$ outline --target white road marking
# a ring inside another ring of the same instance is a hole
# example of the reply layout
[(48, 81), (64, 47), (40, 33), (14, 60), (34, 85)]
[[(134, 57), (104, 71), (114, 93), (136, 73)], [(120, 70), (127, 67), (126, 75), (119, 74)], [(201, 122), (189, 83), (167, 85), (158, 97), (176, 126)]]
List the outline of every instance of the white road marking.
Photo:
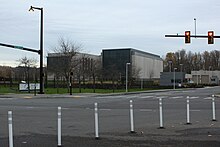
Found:
[(153, 98), (155, 96), (142, 96), (137, 98), (145, 99), (149, 98)]
[(212, 97), (205, 97), (207, 98), (203, 98), (206, 100), (212, 99)]
[(111, 109), (98, 109), (101, 111), (111, 111)]
[(182, 96), (178, 96), (174, 97), (170, 97), (170, 99), (179, 99), (184, 97)]
[(163, 96), (159, 97), (155, 97), (152, 99), (160, 99), (161, 98), (162, 99), (168, 97), (166, 96)]
[(63, 110), (67, 110), (71, 108), (68, 108), (62, 107)]
[(190, 99), (198, 99), (200, 97), (190, 97)]
[(0, 100), (13, 100), (18, 98), (0, 98)]
[(198, 112), (202, 110), (189, 110), (193, 112)]
[(145, 112), (149, 112), (154, 110), (151, 109), (141, 109), (138, 111)]

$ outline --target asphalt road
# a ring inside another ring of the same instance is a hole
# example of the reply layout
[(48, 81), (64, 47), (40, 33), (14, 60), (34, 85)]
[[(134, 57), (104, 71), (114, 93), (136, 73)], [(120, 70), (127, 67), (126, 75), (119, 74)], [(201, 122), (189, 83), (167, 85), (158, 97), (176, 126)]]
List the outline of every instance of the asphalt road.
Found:
[[(40, 96), (35, 97), (31, 95), (0, 95), (0, 147), (8, 147), (8, 119), (7, 113), (10, 109), (13, 113), (13, 121), (14, 147), (52, 147), (57, 146), (57, 107), (62, 106), (62, 143), (64, 147), (83, 146), (87, 147), (94, 146), (116, 147), (123, 146), (170, 146), (211, 146), (215, 147), (220, 146), (220, 121), (212, 122), (212, 104), (211, 95), (220, 93), (220, 87), (206, 87), (208, 88), (186, 90), (170, 91), (147, 93), (141, 93), (121, 95), (96, 95), (84, 94), (69, 96), (62, 95)], [(94, 103), (97, 102), (99, 110), (99, 131), (100, 139), (95, 141), (94, 128)], [(134, 126), (136, 134), (130, 134), (129, 105), (129, 100), (133, 100), (134, 110)], [(158, 129), (159, 125), (159, 97), (163, 100), (163, 117), (165, 129)], [(191, 125), (186, 125), (186, 97), (190, 95), (190, 119)], [(217, 121), (220, 117), (220, 98), (216, 98), (216, 115)]]

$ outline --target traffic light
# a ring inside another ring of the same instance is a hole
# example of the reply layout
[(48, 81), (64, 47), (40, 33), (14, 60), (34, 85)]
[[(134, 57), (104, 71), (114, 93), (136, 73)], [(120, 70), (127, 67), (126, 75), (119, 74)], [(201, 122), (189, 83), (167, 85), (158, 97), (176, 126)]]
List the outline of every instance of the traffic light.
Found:
[(214, 31), (208, 31), (208, 44), (213, 44), (214, 42)]
[(190, 38), (190, 31), (185, 31), (185, 43), (190, 43), (191, 39)]

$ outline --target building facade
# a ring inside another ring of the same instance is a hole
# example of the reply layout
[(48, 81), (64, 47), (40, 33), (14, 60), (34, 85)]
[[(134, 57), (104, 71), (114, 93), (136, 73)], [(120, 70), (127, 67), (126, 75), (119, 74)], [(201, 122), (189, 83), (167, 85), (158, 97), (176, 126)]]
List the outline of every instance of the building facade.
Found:
[(101, 64), (101, 57), (97, 55), (95, 55), (84, 53), (77, 53), (73, 56), (70, 56), (59, 53), (49, 53), (47, 59), (47, 67), (48, 71), (47, 76), (48, 80), (52, 80), (57, 76), (61, 77), (65, 77), (68, 74), (73, 73), (74, 77), (78, 77), (82, 75), (84, 79), (89, 74), (90, 74), (96, 66), (102, 65)]
[[(127, 67), (128, 69), (129, 75), (132, 75), (132, 78), (140, 79), (143, 80), (158, 79), (160, 78), (160, 74), (163, 70), (163, 61), (160, 57), (160, 56), (145, 52), (131, 48), (125, 48), (119, 49), (115, 48), (117, 49), (103, 49), (102, 52), (102, 65), (104, 72), (105, 70), (106, 75), (110, 73), (113, 74), (114, 72), (119, 74), (115, 76), (120, 76), (120, 78), (125, 78), (126, 74), (126, 66), (129, 66)], [(128, 64), (126, 63), (130, 63), (130, 65)]]
[(192, 79), (193, 83), (200, 84), (212, 84), (219, 85), (220, 73), (220, 71), (210, 71), (201, 70), (197, 71), (191, 71)]
[(179, 87), (182, 86), (182, 85), (185, 81), (185, 72), (161, 72), (160, 81), (160, 86), (173, 86), (174, 84), (174, 80), (175, 82), (175, 86)]

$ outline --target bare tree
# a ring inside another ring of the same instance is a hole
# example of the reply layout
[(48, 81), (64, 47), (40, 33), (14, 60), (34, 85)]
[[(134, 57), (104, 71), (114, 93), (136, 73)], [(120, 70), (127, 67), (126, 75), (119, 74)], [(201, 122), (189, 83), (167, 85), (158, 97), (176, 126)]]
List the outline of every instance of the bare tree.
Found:
[[(214, 50), (209, 52), (207, 51), (202, 52), (204, 53), (197, 52), (199, 53), (194, 53), (190, 51), (186, 53), (185, 50), (181, 50), (181, 51), (173, 53), (169, 52), (170, 53), (167, 53), (166, 57), (164, 60), (164, 71), (168, 71), (169, 66), (168, 61), (172, 61), (174, 67), (178, 67), (180, 70), (180, 64), (183, 64), (182, 65), (182, 70), (188, 73), (189, 73), (193, 70), (219, 70), (220, 68), (220, 51)], [(176, 58), (173, 56), (175, 53)], [(179, 63), (179, 66), (176, 65), (178, 65)]]
[(0, 66), (0, 81), (3, 81), (5, 86), (6, 86), (6, 81), (9, 81), (10, 79), (10, 87), (12, 83), (12, 68), (8, 66)]
[(36, 68), (36, 66), (37, 60), (32, 58), (27, 58), (26, 56), (24, 57), (23, 57), (18, 60), (19, 64), (19, 66), (24, 67), (25, 71), (24, 73), (25, 81), (27, 81), (28, 85), (28, 91), (30, 94), (30, 76), (32, 80), (33, 80), (36, 75), (36, 70), (30, 70), (30, 68)]
[(82, 44), (79, 44), (69, 39), (67, 39), (62, 37), (58, 39), (58, 44), (55, 48), (54, 46), (53, 50), (56, 54), (57, 53), (56, 59), (54, 61), (53, 66), (49, 67), (48, 65), (48, 69), (54, 73), (56, 77), (57, 81), (58, 80), (60, 76), (65, 78), (65, 80), (68, 87), (69, 83), (70, 72), (73, 72), (74, 68), (78, 65), (80, 61), (74, 59), (73, 57), (77, 55), (78, 52), (82, 50)]
[(101, 74), (102, 67), (101, 66), (101, 60), (100, 59), (98, 60), (93, 60), (92, 58), (91, 63), (92, 63), (91, 66), (91, 74), (93, 81), (93, 91), (95, 94), (95, 88), (96, 90), (95, 83), (96, 85), (96, 80)]

